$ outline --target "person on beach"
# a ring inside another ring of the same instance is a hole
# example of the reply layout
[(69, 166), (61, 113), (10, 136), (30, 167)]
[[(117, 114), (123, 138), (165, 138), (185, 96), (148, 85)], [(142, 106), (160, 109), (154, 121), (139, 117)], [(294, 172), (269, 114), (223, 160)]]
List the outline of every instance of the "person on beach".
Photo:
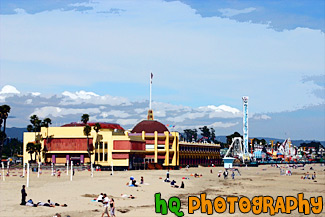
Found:
[(234, 179), (235, 175), (234, 171), (232, 171), (232, 179)]
[(55, 203), (51, 202), (49, 198), (48, 201), (49, 207), (55, 207)]
[(182, 181), (180, 188), (184, 188), (185, 186), (184, 187), (184, 182)]
[(316, 179), (316, 173), (315, 171), (312, 175), (312, 180)]
[(61, 172), (59, 169), (57, 172), (57, 178), (60, 178)]
[(75, 173), (75, 169), (73, 169), (73, 177)]
[(101, 193), (96, 200), (98, 202), (103, 202), (103, 193)]
[(113, 198), (111, 198), (110, 203), (110, 212), (112, 217), (114, 216), (115, 217), (115, 203)]
[(104, 198), (103, 202), (104, 206), (104, 212), (102, 213), (102, 217), (104, 217), (104, 216), (106, 213), (108, 217), (110, 217), (109, 214), (109, 209), (108, 211), (109, 205), (109, 199), (106, 194), (104, 194)]
[(141, 177), (140, 184), (144, 184), (144, 179), (142, 175)]
[(26, 203), (26, 198), (27, 194), (25, 189), (25, 185), (23, 185), (21, 191), (22, 197), (20, 206), (21, 205), (25, 205)]

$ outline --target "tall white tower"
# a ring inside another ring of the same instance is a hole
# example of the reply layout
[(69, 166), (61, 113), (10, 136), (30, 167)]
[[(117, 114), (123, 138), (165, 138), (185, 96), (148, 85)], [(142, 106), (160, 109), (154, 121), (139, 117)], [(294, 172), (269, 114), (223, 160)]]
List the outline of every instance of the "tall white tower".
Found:
[(243, 103), (243, 139), (244, 151), (244, 155), (247, 156), (248, 156), (249, 152), (248, 151), (248, 96), (244, 96), (242, 97)]

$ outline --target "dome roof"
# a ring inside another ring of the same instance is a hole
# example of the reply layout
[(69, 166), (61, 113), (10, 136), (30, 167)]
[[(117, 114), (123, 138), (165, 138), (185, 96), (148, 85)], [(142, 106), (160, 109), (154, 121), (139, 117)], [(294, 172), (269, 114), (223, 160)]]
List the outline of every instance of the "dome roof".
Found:
[(170, 132), (169, 131), (165, 125), (155, 120), (144, 120), (140, 122), (132, 129), (131, 133), (142, 133), (140, 132), (145, 131), (147, 133), (154, 133), (156, 130), (159, 133), (164, 133), (166, 131)]

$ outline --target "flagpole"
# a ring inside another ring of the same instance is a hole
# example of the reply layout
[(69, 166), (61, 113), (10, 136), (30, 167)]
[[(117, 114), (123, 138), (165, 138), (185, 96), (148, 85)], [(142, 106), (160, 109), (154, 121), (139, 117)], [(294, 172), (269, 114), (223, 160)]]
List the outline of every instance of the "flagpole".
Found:
[(151, 109), (151, 104), (152, 90), (152, 73), (150, 73), (150, 93), (149, 106), (150, 111)]

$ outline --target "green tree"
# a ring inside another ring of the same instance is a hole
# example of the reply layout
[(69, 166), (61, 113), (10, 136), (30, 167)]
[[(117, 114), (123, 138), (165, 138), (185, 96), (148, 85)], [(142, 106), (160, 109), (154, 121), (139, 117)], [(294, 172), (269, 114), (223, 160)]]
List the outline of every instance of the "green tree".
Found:
[(48, 131), (49, 127), (49, 125), (53, 124), (52, 123), (50, 118), (45, 118), (42, 122), (42, 126), (46, 128), (47, 130), (46, 141), (46, 145), (44, 145), (44, 147), (42, 151), (43, 155), (44, 155), (44, 159), (46, 159), (46, 154), (48, 150), (47, 147), (49, 135)]
[(87, 151), (89, 156), (90, 162), (91, 165), (91, 152), (93, 149), (93, 147), (90, 147), (89, 142), (89, 136), (91, 131), (91, 127), (89, 125), (85, 125), (83, 131), (85, 136), (87, 136)]
[(27, 128), (28, 133), (29, 132), (33, 132), (34, 130), (33, 131), (33, 126), (32, 125), (28, 125)]
[(191, 129), (185, 129), (184, 131), (185, 137), (187, 142), (191, 142), (192, 138), (192, 134), (193, 134)]
[(241, 137), (242, 139), (242, 137), (238, 132), (234, 132), (233, 134), (226, 136), (227, 140), (227, 144), (228, 146), (231, 145), (232, 141), (233, 138), (236, 137)]
[(38, 143), (34, 144), (35, 159), (36, 162), (36, 156), (38, 156), (38, 161), (40, 162), (41, 161), (40, 157), (41, 155), (40, 154), (42, 150), (42, 148), (41, 143)]
[(95, 145), (96, 143), (96, 149), (98, 146), (98, 134), (101, 128), (101, 125), (99, 123), (95, 123), (94, 129), (96, 133), (96, 141)]
[(31, 142), (29, 142), (30, 143), (27, 143), (26, 148), (26, 152), (27, 152), (30, 154), (30, 158), (32, 162), (33, 160), (32, 155), (35, 151), (35, 144)]
[(87, 151), (89, 156), (90, 162), (91, 165), (91, 152), (93, 148), (89, 147), (90, 146), (89, 143), (89, 136), (91, 131), (91, 127), (87, 124), (89, 120), (89, 114), (83, 114), (81, 117), (81, 121), (85, 124), (84, 129), (83, 131), (85, 136), (87, 136)]
[(205, 139), (209, 140), (210, 138), (211, 132), (210, 134), (210, 130), (207, 126), (203, 126), (205, 127), (199, 128), (201, 130), (201, 134), (204, 138)]
[(84, 114), (81, 116), (81, 120), (86, 126), (89, 120), (89, 115), (87, 114)]
[(193, 134), (193, 138), (196, 143), (198, 137), (197, 130), (198, 129), (194, 129), (192, 130)]
[(184, 132), (186, 139), (187, 142), (197, 141), (197, 130), (195, 129), (191, 130), (193, 129), (185, 129)]
[(210, 140), (214, 143), (216, 142), (215, 137), (216, 139), (215, 130), (212, 128), (210, 128), (211, 132)]
[[(11, 109), (10, 106), (6, 105), (2, 105), (1, 107), (0, 105), (0, 159), (2, 159), (2, 152), (4, 141), (6, 138), (6, 132), (5, 134), (6, 128), (6, 121), (9, 115)], [(2, 122), (3, 124), (3, 131), (2, 128)]]
[(3, 155), (8, 156), (6, 157), (12, 156), (16, 156), (20, 154), (22, 154), (23, 147), (23, 143), (16, 138), (11, 138), (13, 139), (7, 139), (7, 142), (4, 143), (3, 151)]

